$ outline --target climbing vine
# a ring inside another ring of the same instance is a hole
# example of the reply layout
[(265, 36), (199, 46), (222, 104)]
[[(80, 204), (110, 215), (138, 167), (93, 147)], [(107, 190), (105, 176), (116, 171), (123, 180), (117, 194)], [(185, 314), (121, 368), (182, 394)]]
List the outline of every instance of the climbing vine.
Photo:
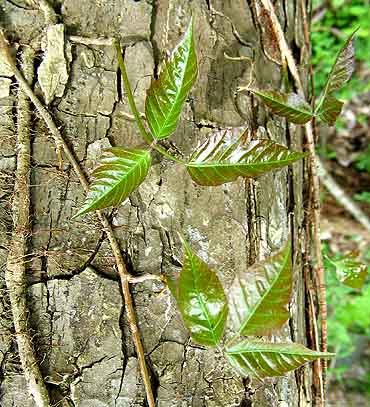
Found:
[[(185, 167), (192, 180), (199, 185), (215, 186), (235, 181), (238, 177), (253, 178), (285, 167), (306, 156), (303, 152), (293, 151), (266, 138), (254, 138), (250, 129), (227, 129), (211, 132), (205, 141), (198, 146), (187, 161), (181, 160), (164, 151), (157, 143), (171, 135), (176, 129), (183, 105), (197, 77), (197, 62), (193, 36), (193, 25), (192, 20), (184, 36), (163, 66), (158, 79), (153, 80), (147, 94), (145, 105), (145, 118), (149, 129), (148, 131), (136, 107), (127, 75), (119, 44), (115, 43), (120, 68), (129, 103), (142, 136), (149, 146), (142, 149), (130, 149), (115, 147), (107, 150), (93, 174), (94, 179), (84, 203), (76, 216), (98, 209), (119, 205), (144, 181), (151, 165), (151, 151), (156, 150)], [(208, 346), (220, 346), (226, 358), (237, 372), (244, 377), (252, 375), (260, 379), (266, 377), (279, 376), (297, 368), (306, 362), (322, 358), (329, 358), (335, 355), (325, 352), (313, 351), (297, 343), (273, 343), (260, 340), (249, 340), (244, 337), (269, 335), (282, 326), (290, 317), (287, 307), (290, 300), (293, 274), (291, 244), (290, 240), (283, 244), (283, 248), (262, 263), (253, 266), (256, 279), (252, 285), (241, 278), (237, 279), (227, 295), (215, 272), (193, 252), (186, 240), (182, 239), (184, 250), (183, 266), (179, 276), (169, 281), (169, 286), (192, 338), (197, 343)], [(335, 98), (334, 94), (351, 76), (353, 69), (353, 33), (341, 49), (331, 71), (317, 107), (314, 111), (301, 94), (286, 93), (275, 90), (262, 90), (249, 87), (244, 89), (257, 95), (276, 114), (299, 126), (310, 121), (315, 117), (331, 125), (335, 123), (343, 103)], [(223, 340), (229, 313), (233, 319), (232, 337)]]
[[(193, 22), (191, 21), (182, 39), (164, 64), (158, 78), (153, 80), (147, 92), (144, 121), (138, 111), (127, 74), (119, 42), (113, 41), (127, 98), (139, 130), (147, 146), (135, 149), (118, 146), (105, 151), (92, 175), (93, 181), (89, 183), (48, 112), (37, 98), (12, 61), (7, 50), (7, 43), (4, 36), (0, 36), (3, 59), (8, 63), (25, 94), (29, 97), (51, 130), (58, 148), (63, 148), (87, 193), (85, 201), (74, 217), (78, 217), (96, 211), (110, 242), (115, 256), (122, 290), (129, 314), (129, 320), (140, 362), (149, 405), (154, 406), (142, 345), (137, 327), (129, 289), (130, 277), (109, 223), (101, 209), (121, 205), (139, 185), (144, 182), (150, 168), (153, 150), (184, 167), (191, 178), (198, 185), (215, 187), (242, 178), (255, 178), (286, 167), (307, 156), (307, 152), (291, 151), (285, 146), (273, 141), (268, 129), (264, 133), (268, 137), (261, 138), (248, 128), (228, 128), (210, 132), (205, 139), (186, 160), (170, 153), (159, 143), (175, 133), (184, 104), (197, 77), (198, 67), (193, 34)], [(225, 290), (216, 273), (194, 252), (185, 238), (181, 236), (184, 252), (182, 271), (176, 276), (168, 279), (168, 285), (194, 342), (207, 346), (219, 348), (235, 371), (243, 377), (253, 376), (258, 379), (283, 375), (309, 361), (335, 356), (330, 353), (311, 350), (301, 344), (290, 342), (279, 343), (255, 338), (269, 336), (284, 325), (291, 316), (288, 310), (293, 284), (292, 237), (281, 244), (281, 249), (264, 261), (251, 266), (255, 280), (249, 281), (242, 275), (237, 277), (229, 289)], [(330, 73), (321, 97), (314, 110), (301, 94), (268, 89), (255, 89), (252, 85), (242, 89), (256, 95), (276, 114), (300, 126), (316, 118), (330, 125), (334, 124), (342, 108), (342, 102), (335, 98), (334, 93), (348, 81), (353, 71), (353, 33), (341, 49)], [(50, 404), (47, 394), (37, 405), (44, 406)]]

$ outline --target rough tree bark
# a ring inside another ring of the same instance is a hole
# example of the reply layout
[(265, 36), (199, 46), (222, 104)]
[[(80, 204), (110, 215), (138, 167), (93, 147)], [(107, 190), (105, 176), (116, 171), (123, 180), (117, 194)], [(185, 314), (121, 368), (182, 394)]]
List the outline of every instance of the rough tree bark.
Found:
[[(94, 216), (70, 220), (83, 199), (83, 191), (69, 165), (61, 163), (44, 123), (35, 115), (33, 124), (31, 188), (32, 229), (27, 260), (29, 316), (40, 365), (54, 402), (64, 406), (93, 407), (145, 406), (144, 392), (122, 302), (109, 244)], [(92, 1), (58, 0), (54, 3), (68, 34), (92, 38), (116, 36), (126, 48), (124, 57), (140, 111), (151, 76), (157, 74), (165, 51), (173, 48), (193, 13), (200, 71), (198, 80), (186, 105), (180, 125), (167, 145), (186, 154), (213, 128), (249, 125), (256, 131), (262, 126), (268, 128), (275, 139), (295, 149), (302, 149), (302, 132), (273, 116), (250, 95), (236, 95), (236, 88), (246, 84), (251, 77), (249, 58), (254, 61), (253, 79), (258, 86), (279, 88), (284, 80), (278, 49), (269, 30), (269, 22), (256, 1), (238, 0), (124, 0)], [(234, 275), (279, 247), (291, 231), (294, 235), (295, 287), (291, 308), (292, 318), (278, 337), (306, 343), (302, 252), (305, 248), (303, 198), (305, 183), (302, 163), (255, 181), (240, 181), (215, 188), (195, 186), (181, 167), (158, 156), (147, 179), (126, 203), (112, 213), (114, 229), (133, 275), (177, 272), (182, 255), (177, 231), (188, 237), (194, 248), (218, 273), (227, 288)], [(132, 287), (138, 318), (158, 406), (259, 406), (310, 406), (311, 402), (309, 365), (281, 379), (267, 380), (264, 384), (242, 380), (233, 373), (216, 351), (204, 349), (191, 342), (169, 292), (155, 282), (146, 282)], [(50, 109), (87, 173), (92, 169), (102, 149), (111, 145), (136, 146), (142, 144), (121, 87), (114, 50), (108, 46), (67, 42), (68, 78), (65, 89), (50, 105)], [(1, 264), (5, 265), (11, 226), (11, 202), (15, 155), (14, 97), (6, 69), (0, 65), (1, 154), (0, 167), (0, 246)], [(7, 295), (4, 289), (1, 302), (0, 363), (0, 407), (33, 407), (22, 373), (13, 336)], [(0, 0), (0, 22), (12, 41), (35, 44), (46, 25), (42, 13), (27, 2)], [(307, 69), (308, 53), (305, 47), (303, 10), (308, 6), (306, 0), (286, 1), (275, 1), (276, 11), (302, 72)], [(225, 53), (232, 57), (249, 57), (239, 60), (225, 57)]]

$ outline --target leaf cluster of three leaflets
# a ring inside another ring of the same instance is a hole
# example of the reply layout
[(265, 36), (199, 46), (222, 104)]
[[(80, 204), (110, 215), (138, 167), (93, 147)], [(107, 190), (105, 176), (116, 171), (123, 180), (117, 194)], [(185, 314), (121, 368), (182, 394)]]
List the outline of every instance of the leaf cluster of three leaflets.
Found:
[[(292, 163), (303, 157), (303, 153), (290, 151), (285, 147), (267, 139), (251, 141), (248, 132), (235, 133), (233, 129), (213, 132), (206, 142), (200, 145), (186, 165), (186, 169), (193, 180), (198, 184), (212, 186), (234, 181), (240, 176), (245, 177), (255, 177), (270, 171), (279, 169)], [(153, 81), (148, 91), (145, 106), (146, 117), (153, 139), (160, 140), (166, 138), (174, 132), (177, 126), (183, 105), (190, 90), (196, 79), (198, 70), (194, 44), (192, 22), (180, 43), (173, 52), (171, 57), (164, 65), (158, 79)], [(90, 190), (82, 207), (75, 216), (76, 217), (91, 211), (119, 205), (143, 182), (149, 170), (151, 162), (150, 151), (146, 149), (128, 149), (120, 147), (115, 147), (106, 151), (100, 161), (100, 165), (92, 174), (93, 180)]]
[(262, 336), (269, 335), (275, 330), (280, 328), (290, 317), (286, 306), (289, 302), (292, 288), (293, 278), (291, 255), (291, 244), (289, 240), (283, 249), (273, 255), (264, 262), (256, 265), (243, 276), (237, 276), (229, 291), (229, 305), (221, 283), (217, 276), (203, 260), (193, 253), (188, 244), (184, 240), (183, 244), (185, 253), (182, 270), (177, 281), (172, 280), (170, 285), (172, 293), (176, 300), (184, 321), (194, 341), (203, 345), (210, 346), (219, 345), (225, 329), (229, 312), (234, 326), (230, 329), (238, 335), (227, 345), (224, 353), (233, 368), (243, 376), (253, 376), (261, 379), (265, 377), (280, 376), (296, 368), (309, 361), (324, 357), (331, 357), (331, 354), (316, 352), (296, 343), (271, 343), (255, 340), (237, 339), (241, 336)]

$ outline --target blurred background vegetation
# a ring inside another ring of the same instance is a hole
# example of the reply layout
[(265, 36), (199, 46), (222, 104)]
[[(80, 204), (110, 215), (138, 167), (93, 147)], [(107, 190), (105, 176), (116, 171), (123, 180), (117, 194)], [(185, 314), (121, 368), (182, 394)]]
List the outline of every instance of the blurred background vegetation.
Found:
[[(326, 191), (322, 189), (323, 245), (327, 283), (329, 342), (329, 349), (338, 355), (329, 368), (329, 383), (328, 390), (331, 406), (370, 406), (370, 270), (370, 236)], [(370, 1), (364, 0), (349, 1), (345, 0), (313, 0), (312, 27), (312, 35), (314, 78), (313, 88), (317, 97), (323, 88), (337, 52), (347, 37), (357, 28), (356, 49), (356, 69), (352, 79), (346, 87), (338, 93), (338, 97), (346, 102), (335, 128), (320, 125), (319, 129), (320, 139), (318, 152), (330, 173), (352, 199), (370, 216)], [(350, 273), (357, 267), (362, 267), (363, 284), (362, 288), (344, 281), (343, 274)]]

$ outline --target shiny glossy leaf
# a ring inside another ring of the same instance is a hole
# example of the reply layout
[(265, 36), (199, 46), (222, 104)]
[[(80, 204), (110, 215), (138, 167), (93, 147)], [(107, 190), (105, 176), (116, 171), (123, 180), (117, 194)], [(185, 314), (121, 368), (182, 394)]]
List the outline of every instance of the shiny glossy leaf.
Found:
[(300, 344), (294, 343), (267, 343), (259, 341), (251, 341), (245, 340), (227, 348), (225, 354), (230, 363), (237, 372), (243, 377), (252, 376), (261, 379), (269, 377), (281, 376), (290, 371), (296, 369), (307, 362), (316, 360), (320, 358), (332, 358), (336, 354), (317, 352), (311, 350)]
[(92, 172), (93, 181), (90, 187), (88, 194), (82, 207), (74, 217), (76, 217), (88, 212), (95, 210), (118, 205), (124, 201), (144, 180), (148, 172), (151, 161), (150, 153), (148, 150), (134, 149), (126, 149), (118, 147), (113, 147), (105, 152), (100, 161), (100, 165)]
[(338, 54), (330, 72), (327, 82), (325, 86), (323, 98), (325, 99), (326, 95), (329, 95), (338, 90), (350, 79), (354, 71), (355, 65), (355, 60), (354, 37), (357, 30), (351, 34), (345, 42)]
[[(355, 61), (354, 57), (355, 53), (354, 46), (354, 37), (357, 30), (352, 33), (341, 48), (333, 65), (331, 70), (320, 101), (317, 106), (315, 113), (323, 120), (330, 124), (334, 124), (336, 117), (334, 113), (329, 114), (324, 112), (330, 110), (334, 112), (338, 111), (340, 102), (335, 99), (332, 94), (343, 86), (352, 76), (355, 66)], [(325, 118), (329, 118), (329, 120), (325, 120)]]
[(335, 267), (337, 276), (340, 281), (344, 284), (352, 288), (361, 289), (365, 283), (366, 279), (368, 275), (368, 266), (362, 262), (359, 258), (359, 252), (353, 251), (342, 256), (338, 259), (332, 259), (327, 257), (331, 264)]
[(145, 109), (146, 117), (154, 138), (159, 139), (164, 139), (173, 133), (176, 129), (184, 102), (190, 90), (196, 79), (198, 70), (193, 35), (193, 26), (191, 21), (187, 30), (183, 38), (173, 52), (170, 58), (164, 65), (159, 76), (158, 80), (153, 80), (150, 87), (147, 92), (147, 96), (145, 104)]
[(317, 114), (318, 117), (324, 122), (329, 124), (330, 125), (334, 125), (337, 118), (341, 112), (343, 106), (343, 102), (340, 101), (334, 97), (330, 95), (327, 95), (327, 96), (323, 102), (323, 103)]
[(197, 184), (202, 185), (214, 186), (234, 181), (239, 177), (256, 177), (274, 170), (280, 169), (300, 159), (306, 155), (305, 153), (289, 151), (285, 146), (276, 143), (268, 139), (262, 139), (250, 141), (245, 141), (248, 136), (247, 132), (235, 138), (235, 130), (231, 129), (226, 130), (218, 131), (209, 136), (208, 140), (197, 148), (186, 167), (191, 177)]
[(223, 288), (216, 274), (209, 268), (207, 264), (194, 254), (187, 243), (183, 242), (185, 253), (182, 270), (177, 285), (177, 298), (175, 296), (185, 324), (189, 330), (193, 339), (200, 344), (211, 346), (217, 345), (223, 334), (228, 312), (227, 301)]
[(250, 335), (255, 336), (269, 335), (275, 330), (279, 328), (289, 319), (290, 315), (287, 306), (290, 300), (292, 288), (292, 275), (291, 242), (289, 240), (283, 249), (270, 257), (265, 261), (250, 268), (245, 276), (237, 276), (230, 289), (230, 313), (237, 330), (242, 335), (246, 336)]
[(313, 113), (310, 105), (299, 95), (295, 93), (284, 93), (272, 90), (261, 90), (251, 89), (252, 92), (261, 98), (264, 103), (278, 116), (286, 117), (291, 122), (297, 124), (305, 124), (313, 118)]

